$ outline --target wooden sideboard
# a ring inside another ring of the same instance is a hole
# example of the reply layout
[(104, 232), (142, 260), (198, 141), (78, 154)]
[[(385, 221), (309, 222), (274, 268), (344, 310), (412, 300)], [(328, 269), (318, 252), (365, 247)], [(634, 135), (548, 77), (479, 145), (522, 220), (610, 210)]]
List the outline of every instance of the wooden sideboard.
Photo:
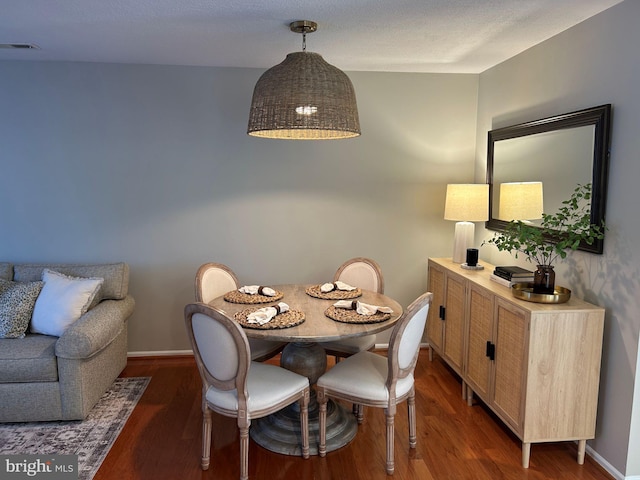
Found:
[(510, 289), (490, 279), (494, 266), (482, 261), (485, 270), (467, 270), (448, 259), (430, 259), (428, 263), (428, 288), (434, 295), (427, 322), (426, 335), (431, 350), (439, 354), (462, 379), (462, 395), (471, 406), (474, 393), (507, 425), (522, 442), (522, 466), (528, 468), (531, 444), (556, 441), (578, 441), (578, 463), (583, 464), (587, 440), (595, 437), (595, 431), (605, 310), (574, 297), (562, 304), (545, 304), (523, 301), (512, 296)]

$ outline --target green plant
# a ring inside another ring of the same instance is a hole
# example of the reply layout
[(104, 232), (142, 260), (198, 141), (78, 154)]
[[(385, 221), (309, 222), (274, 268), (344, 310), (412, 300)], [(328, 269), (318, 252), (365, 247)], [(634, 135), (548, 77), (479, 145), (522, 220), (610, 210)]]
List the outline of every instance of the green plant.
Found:
[(500, 251), (507, 251), (514, 254), (517, 259), (519, 253), (526, 255), (528, 260), (538, 265), (545, 265), (550, 266), (559, 258), (565, 258), (568, 250), (576, 250), (582, 241), (590, 245), (597, 239), (603, 239), (606, 228), (604, 222), (600, 225), (592, 224), (590, 214), (591, 184), (578, 185), (569, 199), (562, 202), (562, 207), (553, 215), (543, 213), (541, 225), (537, 226), (520, 221), (512, 221), (507, 224), (505, 231), (496, 233), (493, 238), (482, 243), (494, 244)]

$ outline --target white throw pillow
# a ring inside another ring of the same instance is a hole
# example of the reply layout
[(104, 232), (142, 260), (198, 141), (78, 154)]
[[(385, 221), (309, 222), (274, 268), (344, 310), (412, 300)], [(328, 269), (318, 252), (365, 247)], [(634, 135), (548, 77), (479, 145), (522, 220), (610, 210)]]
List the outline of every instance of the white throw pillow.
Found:
[(81, 317), (88, 309), (93, 299), (99, 290), (104, 280), (103, 278), (84, 278), (70, 277), (45, 268), (42, 275), (43, 287), (36, 301), (31, 323), (31, 332), (55, 336), (61, 336), (67, 328)]

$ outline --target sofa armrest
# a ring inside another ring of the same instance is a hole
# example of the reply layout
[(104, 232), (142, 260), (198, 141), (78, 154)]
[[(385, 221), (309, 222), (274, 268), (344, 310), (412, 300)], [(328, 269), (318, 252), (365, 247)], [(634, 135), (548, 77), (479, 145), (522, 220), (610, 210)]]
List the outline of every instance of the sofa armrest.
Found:
[(86, 313), (66, 330), (56, 343), (55, 352), (58, 357), (73, 359), (89, 358), (99, 352), (111, 343), (126, 325), (126, 321), (133, 311), (135, 304), (134, 299), (128, 294), (123, 300), (104, 300)]

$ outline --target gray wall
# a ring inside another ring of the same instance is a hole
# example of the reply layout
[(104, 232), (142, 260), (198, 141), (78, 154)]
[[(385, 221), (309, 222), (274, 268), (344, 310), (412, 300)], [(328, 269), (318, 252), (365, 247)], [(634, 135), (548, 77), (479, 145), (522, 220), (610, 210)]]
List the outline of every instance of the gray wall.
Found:
[[(640, 178), (640, 139), (638, 128), (640, 124), (640, 50), (640, 30), (636, 27), (640, 14), (640, 1), (627, 1), (481, 74), (479, 92), (476, 180), (483, 181), (486, 164), (486, 132), (490, 129), (607, 103), (613, 104), (613, 121), (611, 159), (606, 220), (609, 228), (606, 238), (604, 255), (600, 256), (577, 252), (559, 264), (556, 282), (572, 289), (576, 295), (607, 308), (597, 430), (597, 438), (588, 444), (619, 472), (640, 478), (640, 399), (634, 393), (634, 384), (638, 382), (638, 342), (640, 327), (640, 260), (637, 244), (640, 233), (640, 190), (637, 183)], [(499, 254), (493, 246), (484, 246), (481, 250), (481, 257), (492, 263), (514, 262), (509, 254)], [(491, 236), (490, 232), (479, 230), (478, 235)]]
[(382, 264), (387, 292), (405, 306), (426, 289), (426, 257), (450, 255), (454, 223), (442, 220), (446, 183), (473, 180), (477, 75), (351, 73), (357, 94), (363, 135), (353, 140), (293, 142), (252, 138), (245, 133), (252, 90), (261, 70), (76, 63), (0, 62), (0, 159), (2, 222), (0, 259), (13, 262), (50, 261), (72, 262), (125, 260), (131, 267), (131, 289), (138, 304), (130, 323), (130, 352), (188, 350), (183, 320), (183, 306), (194, 299), (194, 276), (199, 265), (210, 260), (225, 263), (235, 270), (241, 282), (265, 284), (327, 281), (343, 261), (354, 256), (369, 256)]

